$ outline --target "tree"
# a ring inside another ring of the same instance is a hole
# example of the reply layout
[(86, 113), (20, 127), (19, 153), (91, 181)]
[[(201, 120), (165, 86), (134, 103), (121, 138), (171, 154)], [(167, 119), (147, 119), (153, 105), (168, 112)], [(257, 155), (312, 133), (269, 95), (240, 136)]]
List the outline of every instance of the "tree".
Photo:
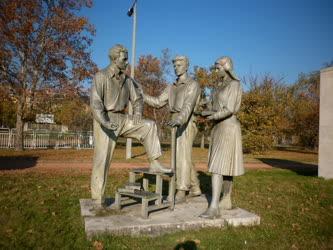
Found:
[[(217, 77), (213, 69), (212, 68), (208, 69), (197, 66), (195, 66), (194, 69), (194, 79), (199, 83), (201, 90), (201, 97), (199, 107), (199, 111), (210, 109), (210, 106), (212, 98), (211, 95), (214, 89), (215, 84), (216, 86)], [(211, 122), (207, 121), (207, 119), (200, 116), (197, 116), (197, 123), (198, 129), (201, 133), (201, 148), (204, 148), (205, 136), (208, 136), (210, 132), (212, 126)]]
[[(159, 96), (165, 88), (166, 88), (167, 84), (163, 76), (163, 72), (160, 59), (151, 55), (145, 56), (140, 56), (138, 64), (136, 68), (135, 73), (136, 78), (142, 85), (144, 93), (153, 96)], [(157, 110), (155, 108), (145, 105), (144, 114), (147, 117), (155, 121), (158, 127), (159, 131), (160, 137), (163, 137), (163, 132), (162, 127), (168, 119), (169, 115), (168, 107), (167, 105)]]
[(5, 86), (0, 86), (0, 101), (1, 99), (0, 106), (0, 127), (8, 128), (12, 128), (14, 126), (15, 122), (15, 105), (14, 101), (11, 97), (10, 89)]
[(46, 90), (57, 89), (64, 93), (78, 92), (83, 81), (90, 78), (96, 70), (96, 65), (91, 61), (89, 49), (95, 31), (93, 26), (89, 23), (87, 19), (76, 15), (77, 11), (83, 7), (90, 7), (92, 3), (88, 0), (73, 1), (69, 0), (1, 0), (0, 5), (0, 38), (2, 42), (0, 46), (0, 82), (11, 88), (16, 105), (16, 134), (15, 149), (23, 150), (23, 123), (36, 107), (38, 93), (48, 94)]
[(276, 80), (268, 74), (261, 79), (258, 77), (250, 77), (248, 81), (244, 79), (244, 82), (249, 84), (250, 89), (246, 92), (243, 93), (241, 109), (238, 116), (241, 123), (243, 142), (244, 151), (249, 152), (262, 152), (271, 149), (279, 135), (289, 128), (290, 126), (286, 117), (286, 113), (288, 109), (287, 100), (288, 102), (288, 89), (280, 80)]
[(300, 75), (297, 81), (291, 88), (291, 92), (293, 96), (293, 102), (290, 108), (292, 115), (292, 121), (293, 133), (299, 136), (301, 145), (307, 147), (314, 148), (318, 147), (319, 123), (319, 107), (320, 97), (319, 93), (320, 85), (320, 71), (316, 71), (308, 74), (300, 74)]
[(85, 96), (76, 96), (63, 99), (56, 105), (54, 107), (53, 113), (55, 114), (55, 118), (56, 122), (60, 124), (67, 125), (71, 131), (91, 131), (93, 122), (92, 115), (89, 104), (89, 99)]

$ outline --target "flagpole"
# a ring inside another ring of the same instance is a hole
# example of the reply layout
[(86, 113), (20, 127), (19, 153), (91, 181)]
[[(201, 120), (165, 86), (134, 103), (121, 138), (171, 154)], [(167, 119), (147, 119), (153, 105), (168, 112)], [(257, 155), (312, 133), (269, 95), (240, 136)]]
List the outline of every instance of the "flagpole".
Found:
[[(132, 39), (132, 46), (131, 65), (131, 78), (134, 79), (135, 71), (135, 61), (136, 41), (136, 31), (137, 11), (137, 0), (135, 0), (133, 5), (129, 12), (128, 13), (129, 16), (131, 16), (132, 14), (130, 11), (133, 11), (133, 28)], [(126, 159), (131, 159), (132, 155), (132, 140), (131, 138), (127, 138), (126, 145)], [(128, 111), (131, 116), (133, 113), (132, 106), (133, 105), (129, 104), (129, 109)]]

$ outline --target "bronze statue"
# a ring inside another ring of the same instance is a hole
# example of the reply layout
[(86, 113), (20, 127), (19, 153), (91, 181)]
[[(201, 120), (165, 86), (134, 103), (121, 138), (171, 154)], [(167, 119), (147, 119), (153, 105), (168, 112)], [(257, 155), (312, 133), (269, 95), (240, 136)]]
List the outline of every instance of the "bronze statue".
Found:
[[(141, 118), (143, 107), (143, 97), (131, 78), (124, 73), (128, 65), (128, 50), (119, 44), (112, 47), (109, 51), (109, 55), (111, 63), (108, 67), (96, 73), (91, 90), (91, 104), (94, 120), (94, 135), (95, 141), (93, 165), (91, 180), (91, 193), (96, 205), (103, 205), (103, 196), (107, 179), (109, 167), (116, 143), (119, 136), (133, 138), (139, 140), (143, 145), (147, 153), (150, 164), (150, 171), (157, 172), (170, 172), (170, 169), (165, 169), (157, 160), (161, 155), (160, 141), (157, 135), (157, 128), (155, 122)], [(128, 104), (130, 100), (133, 106), (133, 115), (129, 115), (125, 114), (125, 109)]]
[[(215, 63), (215, 69), (219, 79), (212, 100), (212, 111), (202, 111), (202, 116), (207, 116), (207, 119), (213, 121), (214, 125), (211, 134), (211, 143), (209, 151), (209, 172), (212, 173), (212, 200), (208, 209), (200, 216), (204, 218), (217, 218), (220, 214), (220, 209), (227, 210), (232, 208), (231, 196), (233, 180), (233, 176), (238, 176), (244, 174), (242, 146), (240, 122), (237, 120), (236, 115), (240, 108), (242, 92), (240, 81), (234, 73), (232, 60), (228, 57), (221, 57)], [(223, 197), (220, 203), (220, 197), (222, 189), (223, 182)]]
[(190, 196), (197, 196), (201, 194), (200, 186), (196, 171), (192, 162), (192, 147), (194, 139), (197, 133), (197, 127), (195, 121), (194, 110), (199, 101), (200, 95), (200, 86), (196, 81), (189, 77), (187, 71), (188, 71), (189, 63), (188, 58), (184, 56), (178, 56), (174, 58), (173, 63), (174, 68), (177, 79), (173, 85), (169, 85), (158, 97), (154, 97), (144, 94), (144, 102), (151, 106), (158, 108), (162, 107), (168, 103), (171, 114), (171, 121), (167, 122), (171, 126), (177, 126), (177, 140), (176, 165), (177, 187), (176, 202), (185, 201), (186, 193), (188, 190)]

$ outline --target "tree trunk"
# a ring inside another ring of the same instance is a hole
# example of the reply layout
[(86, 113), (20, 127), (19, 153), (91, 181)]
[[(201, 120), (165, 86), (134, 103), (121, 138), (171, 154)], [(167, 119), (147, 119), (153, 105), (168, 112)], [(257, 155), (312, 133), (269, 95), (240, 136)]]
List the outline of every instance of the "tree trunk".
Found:
[(203, 149), (204, 149), (205, 145), (205, 136), (203, 132), (201, 138), (201, 143), (200, 148)]
[(15, 145), (15, 149), (16, 151), (20, 151), (24, 150), (23, 141), (23, 106), (19, 100), (19, 102), (17, 107), (16, 124), (16, 128)]

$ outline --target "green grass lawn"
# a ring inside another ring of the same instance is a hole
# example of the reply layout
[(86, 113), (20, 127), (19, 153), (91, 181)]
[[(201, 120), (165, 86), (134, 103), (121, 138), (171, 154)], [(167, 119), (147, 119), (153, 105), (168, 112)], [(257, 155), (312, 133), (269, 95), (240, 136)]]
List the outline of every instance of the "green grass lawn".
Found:
[[(260, 226), (217, 229), (207, 229), (174, 233), (154, 238), (146, 237), (110, 236), (106, 235), (87, 240), (85, 235), (83, 220), (80, 215), (79, 198), (89, 198), (89, 188), (90, 176), (86, 173), (73, 172), (53, 173), (19, 172), (0, 172), (0, 248), (5, 249), (88, 249), (123, 249), (333, 249), (333, 182), (312, 176), (305, 176), (301, 173), (285, 169), (273, 169), (269, 170), (249, 170), (244, 176), (236, 178), (233, 199), (234, 205), (248, 210), (261, 216), (261, 222)], [(113, 196), (115, 189), (127, 180), (127, 170), (113, 170), (110, 175), (107, 188), (107, 195)], [(210, 192), (210, 177), (201, 172), (200, 178), (203, 191)]]

